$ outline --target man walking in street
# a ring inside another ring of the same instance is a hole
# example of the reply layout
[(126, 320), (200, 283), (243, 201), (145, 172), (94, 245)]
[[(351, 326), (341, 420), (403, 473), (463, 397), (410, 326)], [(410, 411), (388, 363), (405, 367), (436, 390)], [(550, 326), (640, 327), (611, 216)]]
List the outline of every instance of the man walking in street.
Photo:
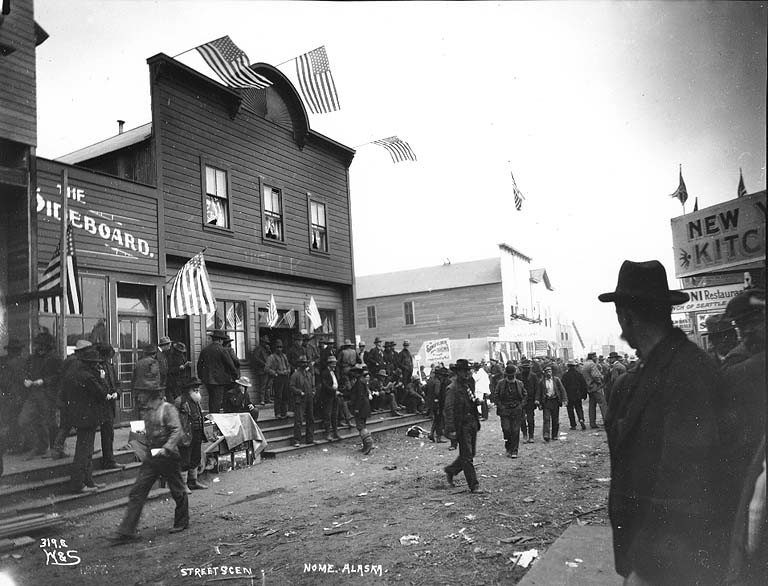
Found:
[(587, 396), (587, 386), (586, 381), (577, 367), (577, 362), (574, 360), (569, 360), (567, 364), (568, 370), (564, 374), (561, 380), (566, 393), (567, 401), (567, 411), (571, 430), (576, 430), (576, 418), (577, 416), (582, 430), (586, 430), (582, 402)]
[(520, 433), (520, 426), (522, 418), (523, 408), (527, 398), (524, 386), (516, 377), (517, 368), (509, 363), (505, 369), (505, 377), (498, 382), (491, 396), (491, 400), (496, 406), (501, 425), (504, 441), (506, 456), (514, 459), (518, 457)]
[(536, 407), (535, 400), (538, 383), (538, 378), (532, 370), (530, 360), (523, 358), (521, 361), (517, 376), (524, 386), (526, 391), (527, 400), (523, 407), (523, 417), (521, 423), (521, 429), (525, 443), (534, 443), (535, 417), (535, 411)]
[(543, 370), (544, 377), (539, 382), (536, 397), (536, 403), (542, 409), (543, 415), (543, 438), (545, 442), (559, 439), (559, 409), (566, 400), (565, 390), (559, 378), (552, 375), (552, 365), (546, 365)]
[(596, 353), (588, 353), (587, 359), (584, 363), (581, 371), (587, 384), (587, 389), (589, 400), (589, 416), (590, 428), (597, 429), (596, 413), (598, 405), (599, 406), (603, 423), (605, 422), (605, 412), (606, 408), (605, 399), (603, 392), (603, 378), (600, 369), (596, 363)]
[(197, 364), (197, 375), (203, 382), (208, 393), (209, 413), (220, 413), (224, 392), (233, 385), (235, 380), (239, 377), (238, 370), (228, 349), (224, 347), (223, 342), (229, 337), (223, 330), (217, 329), (211, 332), (212, 341), (201, 351)]
[(458, 359), (452, 370), (457, 374), (447, 389), (444, 409), (446, 434), (449, 439), (457, 441), (459, 454), (453, 462), (444, 468), (448, 484), (454, 487), (454, 476), (463, 471), (470, 490), (475, 493), (480, 491), (479, 484), (473, 461), (475, 455), (477, 434), (480, 428), (478, 406), (471, 388), (470, 382), (472, 378), (471, 368), (468, 359)]
[(723, 462), (722, 442), (718, 421), (723, 389), (714, 362), (671, 323), (671, 308), (688, 300), (688, 293), (669, 290), (666, 271), (659, 261), (645, 262), (625, 261), (620, 268), (616, 290), (599, 296), (600, 301), (614, 303), (622, 337), (637, 352), (644, 365), (620, 379), (607, 428), (611, 460), (611, 483), (609, 495), (609, 514), (612, 527), (616, 571), (625, 578), (625, 584), (680, 585), (721, 585), (729, 530), (735, 507), (730, 505), (724, 490), (731, 475)]

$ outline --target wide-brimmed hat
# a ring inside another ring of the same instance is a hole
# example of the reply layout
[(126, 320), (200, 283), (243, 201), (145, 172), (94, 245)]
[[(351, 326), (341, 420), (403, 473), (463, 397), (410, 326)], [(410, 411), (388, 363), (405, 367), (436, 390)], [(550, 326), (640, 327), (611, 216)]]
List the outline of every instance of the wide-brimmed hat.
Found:
[(306, 365), (310, 362), (306, 355), (302, 355), (298, 357), (297, 362), (297, 363), (301, 365)]
[(172, 343), (173, 348), (180, 352), (185, 353), (186, 353), (187, 349), (186, 344), (182, 342), (173, 342), (173, 345)]
[(578, 365), (578, 363), (576, 360), (570, 359), (567, 362), (567, 366), (569, 367)]
[(453, 364), (449, 367), (451, 371), (456, 372), (463, 370), (467, 371), (471, 370), (471, 366), (470, 362), (466, 359), (458, 359), (455, 364)]
[(404, 346), (402, 347), (409, 346), (410, 346), (410, 341), (408, 340), (404, 340), (402, 344)]
[(351, 367), (348, 372), (350, 374), (357, 375), (361, 375), (363, 372), (363, 368), (357, 365), (354, 365), (356, 366)]
[(161, 336), (158, 342), (158, 346), (162, 346), (166, 345), (171, 344), (171, 339), (167, 336)]
[(621, 266), (615, 291), (601, 294), (597, 298), (602, 302), (617, 302), (654, 303), (672, 306), (682, 304), (689, 300), (689, 295), (683, 291), (669, 290), (665, 268), (659, 261), (655, 260), (640, 262), (625, 260)]
[(214, 339), (219, 339), (224, 340), (228, 338), (227, 334), (224, 330), (220, 329), (215, 329), (210, 331), (210, 336)]
[(242, 376), (236, 380), (235, 383), (242, 386), (247, 387), (252, 387), (251, 382), (249, 378), (245, 376)]
[(5, 350), (12, 349), (22, 349), (24, 346), (21, 341), (17, 338), (10, 338), (7, 345), (5, 345)]
[(709, 315), (705, 322), (708, 335), (715, 335), (735, 330), (735, 328), (732, 324), (732, 320), (728, 318), (723, 314)]
[(616, 358), (616, 359), (620, 359), (621, 357), (621, 355), (614, 351), (611, 351), (608, 356), (609, 359)]
[(529, 367), (531, 366), (531, 362), (529, 359), (525, 358), (521, 360), (520, 365), (522, 367)]
[(380, 337), (376, 336), (374, 340), (374, 344), (382, 342), (382, 339)]
[(180, 385), (182, 389), (188, 389), (198, 387), (204, 383), (200, 379), (195, 377), (190, 378), (186, 378), (182, 380)]
[(515, 375), (517, 371), (517, 367), (512, 364), (508, 364), (505, 368), (505, 375), (509, 376), (513, 376)]
[(342, 347), (352, 347), (353, 345), (350, 339), (344, 339), (344, 341), (342, 345)]
[(738, 321), (760, 313), (765, 311), (765, 289), (750, 289), (744, 291), (729, 301), (726, 309), (725, 316), (730, 319)]
[(102, 361), (102, 356), (98, 349), (90, 345), (78, 352), (78, 359), (83, 362), (94, 363)]
[(87, 348), (94, 346), (93, 345), (89, 340), (85, 339), (78, 339), (75, 345), (75, 352), (79, 353), (81, 352)]

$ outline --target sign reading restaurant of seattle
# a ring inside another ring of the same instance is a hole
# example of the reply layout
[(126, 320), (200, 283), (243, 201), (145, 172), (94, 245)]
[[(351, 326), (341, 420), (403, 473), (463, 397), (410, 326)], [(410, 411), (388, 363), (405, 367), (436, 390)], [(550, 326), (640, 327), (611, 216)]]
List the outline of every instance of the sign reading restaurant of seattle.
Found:
[(762, 191), (671, 219), (676, 272), (678, 278), (697, 275), (714, 269), (718, 270), (737, 267), (765, 259), (766, 192)]
[[(99, 252), (84, 250), (78, 247), (77, 254), (85, 253), (124, 257), (132, 259), (141, 258), (155, 258), (155, 253), (151, 251), (149, 242), (145, 239), (137, 236), (125, 224), (129, 223), (136, 226), (140, 225), (140, 221), (129, 216), (119, 215), (90, 208), (98, 206), (87, 203), (85, 189), (69, 185), (67, 197), (70, 203), (68, 210), (69, 219), (72, 226), (79, 231), (98, 237), (105, 241), (104, 246), (111, 252)], [(40, 186), (36, 189), (36, 209), (38, 214), (45, 214), (48, 218), (61, 219), (61, 202), (45, 198)], [(61, 197), (61, 185), (56, 183), (57, 199)], [(78, 204), (85, 206), (86, 210), (80, 211), (71, 204)]]

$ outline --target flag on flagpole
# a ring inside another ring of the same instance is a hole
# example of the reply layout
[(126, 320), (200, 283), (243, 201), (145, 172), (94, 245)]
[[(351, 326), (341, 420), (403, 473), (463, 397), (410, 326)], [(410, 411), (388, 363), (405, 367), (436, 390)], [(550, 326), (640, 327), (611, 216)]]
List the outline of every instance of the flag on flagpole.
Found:
[(271, 294), (268, 306), (267, 319), (267, 327), (271, 328), (276, 326), (279, 320), (279, 315), (277, 309), (276, 303), (273, 295)]
[(304, 98), (310, 109), (315, 114), (332, 112), (340, 109), (338, 95), (331, 71), (325, 47), (322, 46), (296, 58), (296, 74), (299, 82), (299, 86)]
[(311, 295), (309, 302), (305, 307), (305, 313), (313, 329), (319, 329), (322, 325), (322, 320), (318, 309), (314, 299)]
[(516, 181), (512, 172), (510, 172), (513, 186), (514, 202), (515, 207), (517, 211), (521, 211), (522, 204), (525, 199), (523, 195), (517, 186)]
[(290, 329), (294, 328), (295, 322), (295, 309), (292, 307), (289, 311), (285, 313), (284, 318), (283, 318), (285, 323), (287, 324)]
[(195, 47), (205, 61), (227, 86), (244, 88), (248, 87), (265, 88), (272, 85), (272, 82), (252, 70), (247, 56), (242, 50), (238, 48), (228, 36), (225, 36), (199, 46)]
[[(67, 225), (66, 234), (67, 250), (65, 271), (67, 282), (67, 309), (69, 315), (82, 314), (82, 298), (75, 252), (75, 248), (71, 225)], [(60, 247), (57, 246), (52, 257), (45, 270), (41, 280), (38, 285), (38, 291), (61, 290), (62, 283), (61, 278)], [(40, 297), (39, 302), (39, 311), (41, 312), (61, 314), (61, 304), (60, 295), (48, 297)]]
[(396, 136), (392, 136), (386, 138), (373, 141), (373, 143), (383, 147), (388, 151), (392, 159), (393, 163), (396, 163), (408, 160), (417, 161), (416, 156), (409, 144)]
[(740, 167), (740, 177), (737, 190), (737, 197), (742, 197), (747, 195), (747, 192), (745, 187), (743, 177), (742, 170)]
[(688, 195), (685, 183), (682, 176), (681, 166), (680, 164), (679, 177), (679, 185), (676, 191), (672, 194), (670, 194), (670, 197), (676, 198), (684, 205), (688, 198)]
[(184, 315), (191, 315), (210, 314), (216, 310), (216, 300), (212, 290), (202, 251), (197, 254), (181, 267), (176, 276), (170, 292), (170, 316), (174, 318)]
[(693, 211), (693, 212), (697, 212), (698, 210), (698, 197), (696, 197), (695, 200)]

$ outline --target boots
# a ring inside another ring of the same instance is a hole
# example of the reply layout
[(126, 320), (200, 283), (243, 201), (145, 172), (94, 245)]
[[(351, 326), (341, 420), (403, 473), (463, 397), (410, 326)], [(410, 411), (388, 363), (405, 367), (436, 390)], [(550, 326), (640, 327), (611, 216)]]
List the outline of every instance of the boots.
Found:
[(188, 471), (182, 471), (181, 474), (182, 480), (184, 487), (185, 491), (187, 494), (191, 494), (191, 490), (188, 486)]
[(374, 445), (371, 433), (366, 429), (361, 430), (361, 435), (363, 442), (362, 454), (367, 455), (374, 449)]
[(188, 488), (194, 490), (198, 490), (207, 489), (208, 486), (199, 482), (197, 476), (198, 476), (198, 472), (196, 468), (194, 468), (189, 470), (189, 478), (187, 484)]

